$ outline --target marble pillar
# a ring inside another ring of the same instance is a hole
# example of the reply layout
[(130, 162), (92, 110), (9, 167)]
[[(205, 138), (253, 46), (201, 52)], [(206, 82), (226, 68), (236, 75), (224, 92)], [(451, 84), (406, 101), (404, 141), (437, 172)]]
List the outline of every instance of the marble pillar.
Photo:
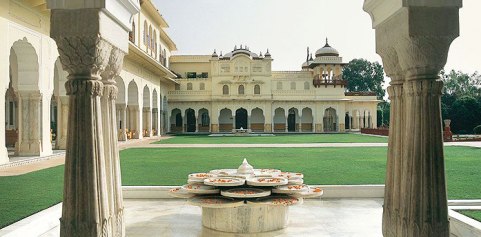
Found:
[[(9, 162), (8, 152), (6, 146), (6, 136), (0, 136), (0, 164), (5, 164)], [(2, 90), (2, 93), (0, 93), (0, 105), (5, 105), (6, 107), (4, 108), (8, 108), (5, 104), (5, 90)], [(0, 126), (0, 134), (6, 134), (6, 126)], [(0, 116), (0, 125), (2, 124), (6, 124), (5, 116)]]
[(106, 183), (108, 194), (109, 209), (111, 216), (111, 220), (110, 222), (113, 236), (125, 236), (125, 232), (123, 212), (123, 201), (122, 194), (120, 162), (119, 158), (117, 125), (116, 110), (116, 101), (118, 94), (118, 89), (114, 77), (119, 75), (120, 73), (123, 62), (123, 58), (125, 53), (117, 48), (113, 47), (110, 55), (109, 62), (104, 72), (101, 74), (104, 87), (101, 99), (101, 106), (105, 163), (106, 175)]
[(18, 91), (18, 109), (19, 107), (18, 116), (18, 128), (20, 129), (17, 143), (15, 146), (16, 149), (14, 153), (18, 156), (40, 156), (42, 152), (41, 127), (40, 124), (42, 118), (40, 113), (41, 105), (41, 100), (42, 96), (39, 92), (25, 91)]
[(367, 0), (364, 5), (365, 10), (371, 14), (376, 32), (377, 52), (381, 55), (387, 73), (393, 79), (388, 91), (392, 99), (391, 112), (391, 122), (386, 179), (385, 201), (383, 213), (383, 235), (391, 237), (411, 236), (416, 237), (449, 237), (449, 225), (444, 162), (440, 100), (443, 84), (438, 75), (446, 62), (450, 44), (459, 34), (459, 9), (462, 1), (428, 2), (408, 2), (395, 6), (391, 16), (378, 10), (387, 9), (392, 2), (376, 0)]
[(117, 128), (120, 133), (118, 137), (119, 141), (126, 141), (127, 139), (127, 135), (126, 131), (127, 125), (127, 118), (126, 105), (124, 104), (118, 104), (117, 107), (117, 111), (119, 111), (119, 116), (120, 116), (119, 120), (119, 124), (117, 127)]
[(57, 113), (57, 122), (58, 120), (57, 129), (57, 139), (56, 148), (61, 150), (65, 150), (66, 149), (67, 139), (67, 130), (68, 118), (69, 98), (66, 96), (60, 96), (58, 100), (58, 106), (59, 110)]

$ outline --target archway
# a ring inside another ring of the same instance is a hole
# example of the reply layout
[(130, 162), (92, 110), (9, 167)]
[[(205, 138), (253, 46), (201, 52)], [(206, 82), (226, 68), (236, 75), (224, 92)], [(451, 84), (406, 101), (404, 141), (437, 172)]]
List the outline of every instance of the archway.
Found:
[(338, 126), (338, 120), (337, 116), (336, 111), (334, 108), (330, 107), (331, 108), (326, 109), (324, 113), (323, 122), (324, 128), (324, 132), (337, 132)]
[(286, 132), (287, 127), (286, 124), (285, 110), (282, 108), (277, 108), (274, 113), (273, 121), (274, 125), (273, 133), (274, 132)]
[(263, 110), (259, 108), (254, 108), (251, 113), (250, 124), (250, 129), (254, 132), (264, 132), (265, 126), (265, 118), (263, 114)]
[(247, 110), (243, 108), (239, 108), (241, 109), (236, 110), (235, 121), (235, 128), (238, 129), (242, 129), (240, 128), (247, 129), (248, 129), (248, 125), (247, 123), (248, 117)]
[(138, 87), (134, 80), (133, 80), (129, 83), (128, 88), (128, 92), (127, 111), (126, 109), (127, 117), (126, 125), (127, 133), (127, 139), (136, 139), (140, 138), (140, 121), (139, 100), (139, 96)]
[(152, 132), (152, 113), (151, 104), (150, 91), (149, 87), (145, 84), (143, 91), (143, 101), (142, 118), (142, 122), (143, 126), (142, 133), (144, 137), (150, 137)]
[(290, 110), (289, 108), (287, 121), (288, 129), (287, 127), (288, 132), (296, 132), (297, 122), (296, 124), (297, 116), (297, 109), (293, 108), (291, 108)]
[(198, 131), (201, 132), (210, 132), (210, 119), (209, 112), (207, 109), (203, 108), (204, 109), (199, 110), (199, 114), (200, 120)]
[(155, 88), (152, 94), (152, 117), (151, 122), (152, 120), (152, 127), (151, 125), (152, 130), (152, 134), (155, 136), (159, 135), (159, 128), (160, 124), (159, 117), (158, 98), (157, 90)]
[[(33, 46), (25, 38), (15, 42), (10, 49), (10, 54), (9, 58), (10, 66), (10, 75), (11, 85), (8, 92), (9, 98), (5, 97), (12, 103), (12, 110), (10, 110), (10, 102), (7, 109), (9, 113), (13, 113), (15, 121), (13, 125), (8, 125), (9, 131), (5, 133), (9, 141), (5, 143), (11, 143), (15, 142), (15, 155), (22, 156), (40, 156), (48, 145), (51, 151), (50, 136), (44, 136), (49, 130), (50, 126), (46, 124), (42, 124), (43, 104), (42, 97), (39, 86), (39, 65), (38, 56)], [(10, 114), (6, 115), (10, 118)], [(17, 106), (14, 105), (17, 101)]]
[(196, 119), (195, 112), (193, 109), (189, 108), (190, 109), (187, 109), (185, 113), (186, 117), (186, 132), (196, 132)]
[(350, 130), (351, 128), (351, 124), (349, 112), (346, 112), (345, 117), (345, 128), (346, 130)]
[(172, 110), (170, 119), (171, 123), (170, 130), (172, 132), (182, 132), (183, 126), (183, 121), (182, 114), (181, 110), (176, 108)]
[(232, 111), (229, 109), (225, 108), (220, 111), (219, 118), (219, 131), (222, 132), (231, 132), (234, 126), (233, 123)]
[(302, 132), (314, 132), (314, 127), (313, 123), (314, 121), (311, 108), (304, 108), (302, 111), (302, 116), (301, 121), (302, 123), (301, 128)]

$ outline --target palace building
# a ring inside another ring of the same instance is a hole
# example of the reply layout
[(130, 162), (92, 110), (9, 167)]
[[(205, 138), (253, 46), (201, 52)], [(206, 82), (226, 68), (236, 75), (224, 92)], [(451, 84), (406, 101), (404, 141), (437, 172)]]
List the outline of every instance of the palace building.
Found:
[[(168, 25), (151, 0), (140, 0), (141, 12), (134, 16), (129, 37), (128, 54), (124, 57), (122, 73), (114, 78), (119, 91), (117, 102), (118, 139), (122, 141), (157, 136), (170, 132), (230, 132), (236, 128), (246, 128), (258, 133), (287, 132), (338, 132), (376, 126), (376, 106), (378, 102), (374, 95), (362, 93), (346, 93), (342, 73), (343, 63), (338, 51), (327, 44), (316, 52), (315, 58), (308, 58), (300, 71), (278, 72), (270, 70), (273, 59), (269, 52), (257, 54), (250, 51), (249, 47), (241, 46), (224, 55), (215, 52), (211, 55), (171, 55), (178, 48), (165, 31)], [(5, 125), (0, 127), (5, 136), (0, 136), (0, 164), (9, 162), (8, 154), (12, 156), (47, 156), (52, 154), (54, 149), (65, 149), (66, 145), (69, 101), (65, 86), (68, 73), (62, 69), (56, 43), (50, 36), (50, 11), (46, 7), (46, 1), (7, 0), (0, 2), (0, 30), (5, 33), (0, 36), (0, 68), (3, 105), (0, 110), (3, 114), (0, 119)]]
[(341, 132), (368, 127), (372, 128), (376, 127), (376, 110), (378, 101), (374, 93), (354, 93), (345, 92), (346, 81), (342, 79), (342, 68), (345, 64), (336, 49), (330, 46), (326, 40), (325, 46), (316, 51), (315, 58), (308, 56), (300, 71), (271, 71), (273, 59), (268, 49), (264, 54), (251, 52), (248, 46), (234, 47), (234, 50), (224, 55), (215, 52), (211, 55), (176, 55), (171, 57), (170, 69), (178, 75), (175, 87), (168, 92), (169, 104), (170, 132), (230, 132), (234, 129), (249, 129), (253, 132), (265, 133), (278, 132)]

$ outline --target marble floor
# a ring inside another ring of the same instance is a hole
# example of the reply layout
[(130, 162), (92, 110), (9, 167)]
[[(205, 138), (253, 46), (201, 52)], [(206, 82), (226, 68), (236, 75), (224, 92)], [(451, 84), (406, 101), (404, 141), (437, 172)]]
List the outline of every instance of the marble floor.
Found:
[(234, 234), (219, 232), (201, 227), (201, 208), (189, 205), (183, 200), (158, 199), (154, 200), (128, 200), (124, 201), (127, 236), (132, 237), (156, 236), (167, 237), (242, 237), (246, 236), (259, 237), (329, 237), (356, 237), (372, 237), (381, 236), (382, 210), (382, 199), (339, 199), (307, 200), (301, 205), (291, 207), (289, 211), (289, 224), (286, 229), (278, 231), (259, 234)]

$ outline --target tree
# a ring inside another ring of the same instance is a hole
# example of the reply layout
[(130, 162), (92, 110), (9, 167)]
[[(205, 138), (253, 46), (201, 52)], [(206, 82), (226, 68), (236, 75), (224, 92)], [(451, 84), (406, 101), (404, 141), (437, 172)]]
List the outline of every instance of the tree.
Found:
[(442, 77), (444, 84), (444, 90), (443, 88), (444, 95), (455, 97), (470, 96), (476, 98), (481, 98), (481, 75), (476, 72), (471, 75), (469, 75), (460, 71), (451, 70), (447, 75), (442, 72)]
[(478, 101), (474, 98), (470, 96), (464, 96), (459, 98), (452, 104), (451, 113), (451, 118), (452, 122), (451, 129), (456, 133), (471, 133), (476, 126), (481, 124), (481, 106)]
[(344, 67), (343, 72), (343, 79), (348, 82), (347, 88), (346, 86), (347, 91), (354, 92), (364, 91), (375, 92), (379, 98), (383, 98), (385, 94), (385, 91), (382, 86), (384, 82), (384, 71), (382, 66), (377, 62), (370, 62), (364, 59), (353, 59)]
[(377, 120), (378, 118), (377, 125), (379, 127), (385, 127), (389, 126), (390, 118), (390, 102), (386, 101), (383, 101), (379, 103), (377, 109)]

